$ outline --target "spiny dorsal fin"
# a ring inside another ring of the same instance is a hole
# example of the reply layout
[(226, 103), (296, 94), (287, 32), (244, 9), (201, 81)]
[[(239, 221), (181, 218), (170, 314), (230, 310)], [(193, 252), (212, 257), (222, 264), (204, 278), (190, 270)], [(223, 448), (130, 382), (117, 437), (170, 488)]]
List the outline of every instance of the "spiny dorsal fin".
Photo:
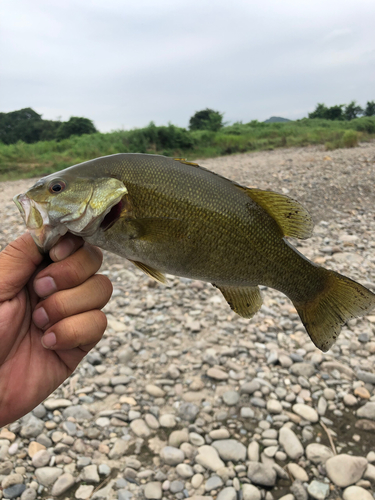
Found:
[(174, 158), (175, 161), (179, 161), (181, 163), (188, 165), (199, 167), (200, 166), (196, 163), (185, 160), (187, 159), (181, 158)]
[(258, 286), (250, 287), (220, 286), (214, 284), (214, 286), (219, 289), (233, 311), (245, 318), (250, 318), (258, 311), (262, 304), (262, 298)]
[(162, 284), (166, 284), (168, 283), (166, 278), (162, 273), (155, 269), (147, 265), (137, 261), (134, 261), (130, 260), (130, 262), (131, 262), (140, 269), (147, 275), (156, 281), (162, 283)]
[(307, 239), (312, 235), (313, 227), (313, 223), (310, 215), (306, 209), (297, 201), (287, 196), (275, 192), (249, 188), (241, 188), (245, 190), (249, 197), (264, 209), (277, 223), (284, 236), (294, 237), (300, 239)]

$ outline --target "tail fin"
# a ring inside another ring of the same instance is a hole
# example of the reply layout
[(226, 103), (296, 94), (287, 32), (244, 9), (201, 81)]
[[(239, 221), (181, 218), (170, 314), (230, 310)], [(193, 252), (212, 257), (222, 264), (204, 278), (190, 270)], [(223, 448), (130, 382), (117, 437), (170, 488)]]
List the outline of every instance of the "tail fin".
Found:
[(311, 301), (304, 303), (294, 304), (301, 319), (313, 343), (320, 349), (325, 352), (334, 344), (341, 329), (341, 327), (351, 319), (367, 314), (375, 305), (375, 295), (365, 287), (354, 281), (336, 272), (320, 268), (324, 274), (325, 288)]

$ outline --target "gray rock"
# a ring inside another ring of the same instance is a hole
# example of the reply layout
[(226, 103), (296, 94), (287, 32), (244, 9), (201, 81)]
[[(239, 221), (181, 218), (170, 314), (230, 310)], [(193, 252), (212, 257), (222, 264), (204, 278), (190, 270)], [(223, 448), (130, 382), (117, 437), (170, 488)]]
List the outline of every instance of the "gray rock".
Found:
[(303, 404), (294, 404), (292, 410), (293, 408), (293, 412), (300, 416), (305, 420), (307, 420), (313, 423), (314, 423), (318, 422), (319, 418), (317, 411), (313, 408), (307, 405)]
[(221, 459), (225, 460), (238, 461), (244, 461), (246, 458), (246, 447), (241, 443), (236, 440), (232, 439), (225, 439), (223, 440), (213, 441), (212, 445), (218, 452)]
[(247, 448), (247, 452), (250, 462), (259, 462), (259, 443), (256, 441), (251, 441), (251, 442)]
[(93, 492), (95, 487), (92, 485), (80, 485), (78, 489), (76, 490), (75, 497), (78, 500), (87, 500), (91, 497), (92, 493)]
[(254, 410), (253, 410), (249, 407), (242, 407), (240, 411), (240, 416), (243, 418), (254, 418), (255, 414)]
[(70, 417), (74, 418), (78, 423), (83, 422), (87, 420), (91, 420), (92, 419), (92, 415), (90, 411), (83, 406), (81, 405), (74, 405), (64, 409), (63, 414), (64, 419), (68, 419)]
[(205, 444), (205, 440), (204, 439), (200, 434), (193, 432), (192, 431), (189, 435), (189, 442), (195, 446), (201, 446)]
[(261, 500), (261, 493), (259, 489), (253, 485), (245, 484), (243, 484), (242, 488), (243, 496), (243, 500)]
[(366, 404), (357, 410), (357, 416), (361, 418), (367, 418), (365, 419), (375, 420), (375, 402), (367, 402)]
[(145, 498), (149, 500), (158, 500), (162, 498), (162, 485), (160, 482), (154, 481), (146, 484), (144, 491)]
[(281, 413), (283, 409), (282, 405), (279, 401), (274, 399), (271, 399), (267, 401), (267, 411), (272, 414), (279, 414)]
[(328, 459), (325, 465), (328, 477), (334, 484), (343, 488), (351, 485), (355, 483), (361, 478), (367, 467), (367, 460), (363, 457), (353, 456), (345, 454), (341, 454)]
[(170, 483), (170, 489), (169, 487), (170, 492), (174, 494), (179, 492), (183, 490), (184, 488), (184, 484), (183, 482), (178, 480), (175, 480)]
[(10, 474), (13, 469), (13, 465), (12, 462), (8, 461), (6, 461), (1, 463), (0, 464), (0, 474), (1, 476)]
[(31, 488), (26, 488), (28, 489), (25, 489), (21, 496), (21, 500), (35, 500), (37, 495), (37, 493), (35, 489)]
[(237, 498), (237, 494), (235, 488), (231, 487), (227, 487), (220, 491), (220, 492), (216, 498), (216, 500), (236, 500)]
[(242, 385), (240, 389), (240, 393), (243, 394), (252, 394), (256, 391), (260, 389), (260, 383), (256, 380), (252, 380), (251, 382), (247, 382)]
[(59, 408), (66, 408), (72, 406), (72, 402), (70, 400), (61, 398), (59, 399), (50, 398), (50, 399), (45, 400), (43, 404), (46, 409), (50, 411), (53, 411)]
[(3, 490), (2, 494), (4, 499), (11, 499), (16, 498), (21, 496), (22, 494), (26, 489), (26, 485), (22, 483), (18, 483), (11, 486)]
[(130, 427), (136, 436), (143, 438), (149, 437), (151, 434), (151, 432), (147, 425), (143, 419), (135, 419), (130, 423)]
[(167, 446), (161, 449), (160, 456), (161, 458), (164, 462), (165, 463), (169, 465), (175, 465), (179, 464), (183, 462), (185, 458), (185, 455), (183, 451), (177, 448), (171, 446)]
[(35, 468), (44, 467), (50, 462), (51, 457), (51, 453), (47, 450), (39, 450), (33, 455), (32, 459), (32, 463)]
[(285, 426), (280, 429), (279, 434), (279, 441), (282, 446), (287, 454), (291, 459), (295, 460), (301, 457), (304, 453), (304, 449), (299, 439), (293, 431)]
[(250, 462), (248, 466), (247, 475), (250, 480), (255, 484), (261, 486), (272, 487), (275, 485), (277, 476), (276, 471), (270, 466), (265, 465), (261, 463), (254, 462)]
[(54, 496), (58, 496), (61, 495), (70, 489), (75, 483), (75, 479), (72, 474), (68, 473), (64, 473), (57, 479), (52, 488), (51, 494)]
[(98, 472), (97, 465), (93, 464), (87, 466), (82, 469), (81, 475), (82, 481), (89, 483), (98, 483), (100, 482), (100, 478)]
[(131, 500), (133, 497), (133, 493), (126, 489), (119, 489), (117, 493), (118, 495), (118, 500)]
[(220, 458), (217, 451), (213, 446), (205, 445), (198, 448), (198, 453), (195, 458), (195, 462), (201, 465), (207, 469), (215, 472), (219, 469), (226, 466)]
[(315, 464), (325, 464), (328, 459), (333, 457), (334, 455), (331, 449), (324, 445), (317, 443), (310, 443), (306, 448), (306, 454), (307, 458)]
[(205, 491), (208, 492), (220, 488), (222, 485), (223, 487), (223, 482), (221, 478), (219, 476), (213, 475), (206, 481), (205, 486)]
[(230, 390), (225, 392), (222, 397), (225, 404), (229, 406), (233, 406), (237, 404), (239, 401), (240, 397), (237, 391)]
[(294, 495), (295, 500), (308, 500), (308, 494), (301, 481), (297, 480), (295, 480), (291, 486), (290, 488), (290, 492)]
[(375, 375), (374, 373), (362, 370), (358, 370), (356, 374), (358, 379), (363, 381), (366, 383), (372, 384), (375, 385)]
[(343, 493), (343, 500), (373, 500), (374, 498), (372, 494), (368, 491), (361, 487), (357, 486), (351, 486), (347, 488), (346, 488)]
[(265, 408), (266, 406), (266, 402), (263, 398), (257, 397), (252, 397), (250, 400), (250, 402), (253, 406), (261, 408)]
[(170, 428), (174, 428), (176, 425), (176, 420), (175, 415), (170, 413), (167, 413), (160, 416), (159, 421), (161, 427)]
[(194, 471), (192, 467), (188, 464), (184, 463), (181, 463), (176, 466), (176, 473), (181, 477), (185, 479), (187, 479), (193, 476), (194, 475)]
[(320, 482), (321, 481), (313, 480), (308, 486), (307, 490), (309, 494), (313, 499), (318, 500), (325, 500), (328, 496), (330, 491), (329, 484)]
[(114, 444), (108, 455), (110, 459), (116, 460), (123, 456), (125, 454), (129, 447), (129, 441), (125, 441), (124, 439), (117, 439)]
[(32, 414), (30, 414), (23, 418), (23, 424), (20, 432), (21, 436), (26, 438), (35, 437), (42, 433), (44, 426), (44, 421), (38, 418)]
[(178, 410), (178, 414), (179, 416), (182, 420), (186, 420), (191, 422), (195, 421), (196, 418), (199, 412), (199, 408), (196, 404), (189, 402), (185, 402), (181, 403)]
[(315, 368), (312, 364), (304, 362), (300, 362), (302, 363), (294, 363), (290, 368), (290, 372), (295, 375), (298, 376), (302, 376), (308, 378), (312, 376), (315, 372)]
[(62, 475), (63, 471), (62, 469), (55, 467), (42, 467), (37, 469), (36, 468), (35, 474), (37, 481), (44, 486), (49, 486), (53, 484), (57, 479), (59, 477)]

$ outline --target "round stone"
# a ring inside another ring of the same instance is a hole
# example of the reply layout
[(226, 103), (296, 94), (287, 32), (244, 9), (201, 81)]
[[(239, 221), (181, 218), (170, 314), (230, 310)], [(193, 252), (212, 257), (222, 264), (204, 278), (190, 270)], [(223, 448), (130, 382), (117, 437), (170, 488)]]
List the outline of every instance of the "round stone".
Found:
[(238, 392), (236, 391), (231, 390), (225, 392), (222, 397), (225, 404), (229, 406), (233, 406), (237, 404), (239, 401), (240, 397)]
[(292, 410), (293, 408), (293, 412), (300, 416), (303, 419), (311, 422), (314, 423), (318, 422), (319, 418), (319, 416), (316, 410), (308, 405), (298, 403), (294, 405), (293, 404)]
[(343, 493), (343, 500), (373, 500), (373, 497), (374, 498), (370, 492), (361, 487), (357, 486), (351, 486), (347, 488), (346, 488)]
[(353, 456), (345, 454), (341, 454), (328, 459), (325, 465), (328, 477), (335, 485), (343, 488), (357, 482), (362, 476), (367, 466), (367, 460), (363, 457)]
[(175, 465), (179, 464), (183, 462), (185, 458), (185, 455), (183, 451), (177, 448), (171, 446), (167, 446), (161, 449), (160, 456), (161, 458), (166, 464), (171, 465)]

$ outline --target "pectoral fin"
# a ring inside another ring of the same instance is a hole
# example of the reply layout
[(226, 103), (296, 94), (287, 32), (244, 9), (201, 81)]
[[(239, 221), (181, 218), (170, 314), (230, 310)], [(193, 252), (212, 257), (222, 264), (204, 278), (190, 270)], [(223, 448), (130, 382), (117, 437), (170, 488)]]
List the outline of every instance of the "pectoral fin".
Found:
[(284, 236), (294, 237), (300, 239), (307, 239), (312, 235), (313, 225), (311, 217), (305, 208), (297, 201), (289, 197), (275, 192), (249, 188), (241, 188), (245, 190), (249, 197), (264, 209), (277, 223)]
[(154, 280), (163, 284), (167, 284), (167, 280), (165, 276), (162, 273), (155, 269), (147, 265), (137, 261), (134, 261), (130, 260), (130, 262), (131, 262), (140, 269), (147, 275)]
[(224, 297), (233, 311), (245, 318), (250, 318), (258, 311), (262, 304), (262, 299), (259, 288), (258, 286), (250, 287), (243, 287), (223, 286), (213, 285), (221, 291)]

